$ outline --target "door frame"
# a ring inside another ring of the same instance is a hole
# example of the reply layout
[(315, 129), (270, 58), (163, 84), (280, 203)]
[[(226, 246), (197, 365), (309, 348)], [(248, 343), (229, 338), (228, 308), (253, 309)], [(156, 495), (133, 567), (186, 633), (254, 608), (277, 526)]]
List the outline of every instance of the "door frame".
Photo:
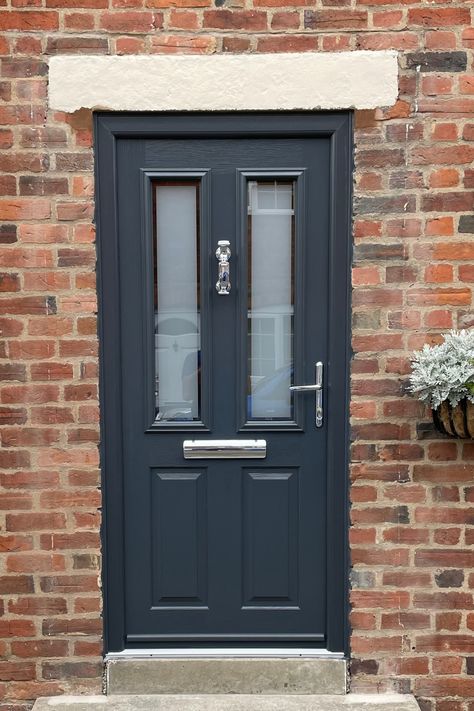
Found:
[[(103, 562), (102, 571), (104, 615), (104, 653), (123, 651), (125, 637), (123, 491), (122, 434), (122, 407), (120, 387), (121, 369), (117, 345), (121, 340), (119, 313), (120, 300), (115, 142), (120, 138), (216, 138), (329, 137), (331, 147), (329, 261), (329, 301), (328, 358), (325, 387), (329, 389), (331, 411), (327, 421), (327, 471), (332, 473), (327, 480), (327, 651), (348, 654), (348, 589), (349, 556), (348, 551), (349, 372), (350, 350), (350, 270), (352, 251), (351, 225), (353, 148), (353, 113), (349, 111), (336, 112), (200, 113), (163, 114), (98, 112), (94, 114), (97, 247), (98, 331), (99, 337), (100, 385), (101, 472), (103, 496), (102, 545)], [(331, 371), (345, 374), (341, 380), (331, 381)], [(139, 238), (143, 238), (147, 220), (143, 217)]]

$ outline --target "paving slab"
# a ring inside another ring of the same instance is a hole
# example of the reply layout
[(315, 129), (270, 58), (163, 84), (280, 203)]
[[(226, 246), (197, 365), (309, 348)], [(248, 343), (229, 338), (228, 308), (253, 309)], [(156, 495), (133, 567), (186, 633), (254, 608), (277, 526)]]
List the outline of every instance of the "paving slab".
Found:
[(349, 694), (344, 696), (338, 695), (243, 695), (225, 695), (221, 694), (187, 695), (179, 695), (73, 696), (64, 696), (38, 699), (34, 704), (33, 711), (122, 711), (420, 711), (414, 696), (408, 695), (385, 694), (375, 695)]
[(347, 689), (346, 671), (348, 663), (343, 659), (303, 658), (233, 658), (134, 659), (112, 660), (107, 663), (107, 694), (114, 694), (345, 694)]

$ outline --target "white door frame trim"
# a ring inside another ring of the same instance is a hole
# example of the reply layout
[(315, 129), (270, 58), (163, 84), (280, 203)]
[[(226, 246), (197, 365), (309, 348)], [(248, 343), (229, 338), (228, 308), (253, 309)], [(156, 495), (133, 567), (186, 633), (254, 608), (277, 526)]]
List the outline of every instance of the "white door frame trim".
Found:
[(121, 111), (266, 111), (365, 109), (393, 106), (398, 96), (398, 60), (396, 51), (354, 51), (336, 53), (324, 52), (229, 55), (208, 55), (56, 56), (49, 60), (49, 108), (57, 111), (72, 112), (82, 109)]

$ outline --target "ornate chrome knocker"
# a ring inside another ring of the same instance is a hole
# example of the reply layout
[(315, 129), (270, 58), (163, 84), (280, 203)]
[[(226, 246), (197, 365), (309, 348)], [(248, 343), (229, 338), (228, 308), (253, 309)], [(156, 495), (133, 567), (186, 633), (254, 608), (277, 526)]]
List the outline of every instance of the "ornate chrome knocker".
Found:
[(216, 289), (219, 295), (225, 295), (229, 294), (231, 288), (230, 277), (230, 269), (229, 260), (231, 256), (230, 243), (228, 240), (220, 240), (215, 254), (218, 261), (218, 280), (216, 284)]

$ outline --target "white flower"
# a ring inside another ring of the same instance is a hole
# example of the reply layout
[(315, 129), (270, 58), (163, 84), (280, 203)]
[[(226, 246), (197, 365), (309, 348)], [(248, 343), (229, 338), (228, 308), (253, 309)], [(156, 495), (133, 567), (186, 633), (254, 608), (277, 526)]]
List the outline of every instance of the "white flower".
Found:
[(419, 399), (426, 402), (434, 409), (438, 407), (442, 401), (447, 400), (454, 406), (464, 397), (474, 403), (474, 330), (452, 331), (444, 335), (444, 342), (439, 345), (431, 346), (425, 345), (422, 350), (414, 353), (412, 359), (412, 373), (410, 377), (410, 390), (417, 395)]

